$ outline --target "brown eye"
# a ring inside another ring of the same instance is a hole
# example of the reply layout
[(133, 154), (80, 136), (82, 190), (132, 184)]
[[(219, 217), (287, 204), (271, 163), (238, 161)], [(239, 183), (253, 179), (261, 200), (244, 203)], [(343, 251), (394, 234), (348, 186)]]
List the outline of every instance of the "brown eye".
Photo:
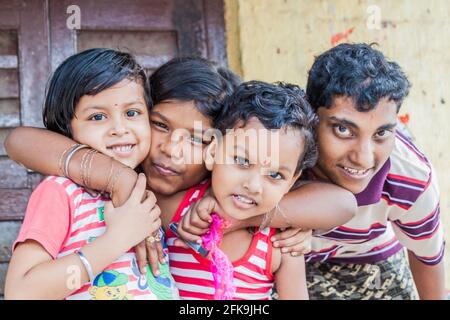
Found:
[(161, 129), (166, 130), (168, 129), (167, 125), (166, 125), (163, 123), (156, 121), (151, 121), (152, 125), (153, 125)]
[(340, 124), (334, 124), (333, 127), (333, 129), (336, 135), (337, 135), (340, 137), (348, 137), (352, 136), (352, 134), (350, 130), (346, 127)]
[(383, 139), (385, 139), (391, 136), (393, 132), (389, 130), (381, 130), (376, 133), (376, 138)]

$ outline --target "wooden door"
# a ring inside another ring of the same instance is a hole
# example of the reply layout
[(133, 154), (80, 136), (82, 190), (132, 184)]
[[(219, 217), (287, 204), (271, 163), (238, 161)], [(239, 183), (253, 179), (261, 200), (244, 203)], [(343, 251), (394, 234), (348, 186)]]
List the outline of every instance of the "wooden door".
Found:
[[(85, 0), (0, 0), (0, 300), (4, 292), (4, 280), (11, 253), (11, 246), (18, 233), (30, 194), (42, 178), (39, 174), (28, 171), (8, 158), (3, 147), (3, 141), (12, 128), (22, 125), (33, 126), (42, 126), (42, 108), (46, 84), (51, 73), (65, 58), (77, 52), (94, 47), (108, 47), (129, 51), (137, 56), (138, 61), (150, 72), (173, 57), (185, 55), (201, 56), (227, 64), (222, 0), (136, 0), (132, 1), (108, 0), (91, 1)], [(74, 4), (79, 12), (79, 27), (69, 23), (77, 12), (72, 9)]]
[[(98, 1), (82, 0), (75, 1), (67, 0), (50, 0), (50, 33), (52, 44), (57, 43), (51, 47), (51, 63), (53, 69), (67, 57), (77, 51), (99, 46), (117, 48), (123, 50), (129, 50), (137, 55), (140, 62), (148, 69), (154, 69), (171, 58), (180, 55), (193, 55), (207, 57), (211, 59), (226, 63), (225, 42), (223, 23), (223, 6), (222, 1), (212, 0), (173, 0), (169, 1), (157, 0), (115, 1), (102, 0)], [(67, 28), (67, 8), (75, 3), (79, 7), (81, 16), (80, 30), (71, 30)]]

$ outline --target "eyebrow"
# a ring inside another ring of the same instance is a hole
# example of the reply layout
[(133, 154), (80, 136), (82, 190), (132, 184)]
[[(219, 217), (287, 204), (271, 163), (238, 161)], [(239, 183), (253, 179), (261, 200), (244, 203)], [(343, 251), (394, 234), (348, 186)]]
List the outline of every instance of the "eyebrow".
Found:
[(246, 158), (247, 157), (248, 159), (249, 153), (248, 155), (248, 150), (240, 145), (235, 144), (234, 147), (234, 151), (238, 151), (238, 149), (244, 152)]
[(395, 128), (397, 125), (397, 123), (392, 123), (394, 124), (388, 124), (381, 126), (376, 130), (378, 131), (385, 130), (389, 130)]
[(171, 122), (170, 121), (167, 117), (160, 113), (156, 111), (151, 111), (150, 115), (151, 113), (151, 115), (155, 115), (159, 117), (163, 120), (167, 122)]
[[(85, 108), (84, 111), (87, 111), (92, 109), (97, 110), (102, 110), (108, 107), (105, 105), (92, 105)], [(135, 100), (133, 101), (127, 102), (123, 104), (122, 103), (122, 107), (126, 107), (131, 105), (140, 104), (144, 106), (146, 105), (141, 102), (143, 101)]]
[[(288, 167), (284, 165), (277, 167), (277, 171), (287, 171), (285, 172), (290, 173), (291, 171), (292, 170)], [(240, 150), (244, 151), (246, 157), (248, 157), (248, 150), (243, 147), (239, 145), (235, 145), (234, 148), (236, 152), (237, 150), (235, 149), (240, 149)]]
[(340, 123), (344, 125), (352, 127), (356, 129), (360, 128), (353, 122), (349, 120), (341, 118), (338, 118), (334, 116), (331, 116), (329, 119)]
[[(155, 115), (159, 117), (164, 121), (170, 123), (171, 123), (170, 119), (165, 116), (159, 112), (155, 111), (151, 111), (150, 114), (151, 115)], [(201, 132), (193, 130), (195, 129), (191, 127), (189, 128), (184, 127), (184, 129), (185, 129), (195, 134), (201, 134), (203, 136), (204, 134), (209, 128), (206, 130), (202, 130)]]
[(286, 166), (281, 166), (277, 169), (280, 171), (284, 171), (283, 170), (288, 172), (289, 174), (291, 171), (291, 169)]
[[(340, 123), (344, 125), (352, 127), (356, 129), (359, 129), (358, 125), (351, 121), (343, 118), (338, 118), (333, 116), (329, 118), (329, 119)], [(378, 127), (376, 131), (387, 130), (395, 128), (397, 125), (397, 123), (388, 123), (390, 124), (381, 125), (383, 126)]]

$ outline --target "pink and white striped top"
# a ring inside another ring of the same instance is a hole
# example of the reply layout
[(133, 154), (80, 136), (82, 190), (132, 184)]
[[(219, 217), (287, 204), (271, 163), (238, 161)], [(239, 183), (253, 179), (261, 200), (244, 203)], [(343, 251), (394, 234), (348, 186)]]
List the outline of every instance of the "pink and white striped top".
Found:
[[(62, 177), (50, 176), (39, 185), (30, 197), (23, 225), (13, 248), (20, 242), (27, 240), (34, 240), (41, 244), (54, 260), (74, 253), (101, 236), (106, 230), (103, 214), (104, 203), (107, 199), (101, 196), (93, 197), (81, 187), (70, 180)], [(86, 284), (65, 298), (67, 299), (88, 300), (171, 299), (177, 299), (178, 295), (168, 269), (155, 279), (150, 270), (146, 276), (140, 274), (136, 261), (134, 249), (130, 250), (106, 268), (101, 274), (97, 275), (94, 281)]]
[[(249, 248), (244, 256), (240, 259), (232, 263), (234, 267), (234, 277), (233, 282), (236, 289), (235, 300), (266, 300), (270, 299), (274, 278), (271, 271), (272, 255), (272, 246), (270, 238), (274, 233), (275, 229), (267, 228), (255, 233)], [(170, 229), (167, 232), (170, 262), (170, 271), (175, 281), (182, 299), (199, 300), (213, 300), (215, 290), (213, 276), (210, 270), (210, 261), (197, 253), (193, 250), (174, 246), (173, 244), (176, 237)], [(179, 222), (181, 218), (188, 210), (190, 206), (201, 198), (209, 185), (209, 181), (205, 181), (200, 184), (188, 190), (171, 222)]]

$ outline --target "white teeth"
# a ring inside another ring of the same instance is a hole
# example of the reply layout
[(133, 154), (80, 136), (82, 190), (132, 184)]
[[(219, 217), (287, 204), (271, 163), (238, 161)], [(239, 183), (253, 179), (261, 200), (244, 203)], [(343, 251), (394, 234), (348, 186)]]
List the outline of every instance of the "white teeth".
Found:
[(113, 151), (120, 152), (129, 152), (132, 148), (134, 146), (130, 145), (125, 145), (127, 146), (116, 146), (112, 147)]
[(236, 194), (237, 199), (242, 202), (249, 204), (254, 204), (254, 201), (250, 199), (243, 196), (237, 195)]
[(345, 171), (349, 172), (350, 174), (357, 175), (363, 175), (369, 170), (357, 170), (352, 168), (344, 167), (343, 167)]

